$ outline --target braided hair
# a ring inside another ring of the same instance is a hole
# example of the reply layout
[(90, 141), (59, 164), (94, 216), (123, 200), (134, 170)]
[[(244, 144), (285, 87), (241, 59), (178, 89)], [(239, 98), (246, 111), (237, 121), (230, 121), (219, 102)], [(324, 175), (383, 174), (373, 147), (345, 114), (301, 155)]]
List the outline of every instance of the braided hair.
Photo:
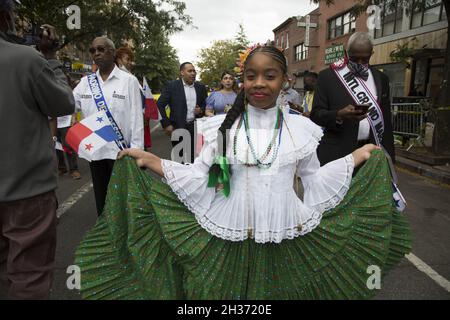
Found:
[[(234, 123), (245, 110), (247, 101), (244, 89), (243, 88), (237, 96), (232, 108), (228, 112), (225, 119), (221, 125), (219, 129), (218, 140), (218, 150), (221, 151), (223, 157), (226, 157), (227, 147), (228, 133)], [(244, 64), (244, 74), (249, 61), (251, 60), (256, 53), (262, 53), (268, 55), (280, 64), (283, 74), (287, 74), (287, 64), (286, 59), (284, 55), (281, 50), (274, 46), (270, 45), (266, 45), (264, 46), (259, 46), (250, 52)], [(220, 165), (215, 163), (211, 167), (209, 172), (217, 174), (220, 170)], [(230, 171), (231, 174), (231, 168)]]

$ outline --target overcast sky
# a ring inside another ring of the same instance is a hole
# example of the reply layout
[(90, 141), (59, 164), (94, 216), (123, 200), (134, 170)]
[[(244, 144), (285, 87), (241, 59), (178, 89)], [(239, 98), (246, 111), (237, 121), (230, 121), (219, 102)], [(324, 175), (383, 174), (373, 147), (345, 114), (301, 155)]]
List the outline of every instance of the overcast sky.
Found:
[(190, 15), (193, 19), (193, 23), (197, 28), (186, 27), (184, 31), (171, 37), (171, 44), (177, 51), (180, 62), (190, 61), (194, 63), (198, 60), (198, 53), (201, 48), (209, 47), (213, 41), (233, 38), (237, 32), (239, 23), (243, 24), (247, 36), (251, 43), (264, 43), (269, 39), (273, 39), (274, 35), (272, 30), (283, 22), (288, 18), (293, 16), (304, 15), (315, 9), (317, 5), (311, 4), (309, 0), (184, 0), (187, 6), (186, 13)]

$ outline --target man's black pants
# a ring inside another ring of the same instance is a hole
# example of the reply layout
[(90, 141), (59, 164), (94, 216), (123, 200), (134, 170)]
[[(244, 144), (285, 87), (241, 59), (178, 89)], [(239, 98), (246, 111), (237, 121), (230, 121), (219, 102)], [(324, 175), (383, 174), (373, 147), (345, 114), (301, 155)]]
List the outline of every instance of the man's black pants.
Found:
[(105, 203), (107, 191), (108, 186), (112, 172), (114, 166), (115, 160), (105, 159), (106, 160), (92, 161), (90, 163), (90, 167), (92, 179), (95, 198), (98, 217), (102, 214)]

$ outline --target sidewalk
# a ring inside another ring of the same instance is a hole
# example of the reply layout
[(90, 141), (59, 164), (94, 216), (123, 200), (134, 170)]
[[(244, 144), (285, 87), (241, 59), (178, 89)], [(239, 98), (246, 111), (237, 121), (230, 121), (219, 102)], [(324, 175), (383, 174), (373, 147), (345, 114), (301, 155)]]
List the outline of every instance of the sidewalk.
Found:
[(441, 183), (448, 184), (450, 185), (450, 165), (445, 165), (433, 166), (429, 165), (413, 160), (400, 156), (396, 156), (396, 166), (413, 172), (432, 179), (437, 181)]

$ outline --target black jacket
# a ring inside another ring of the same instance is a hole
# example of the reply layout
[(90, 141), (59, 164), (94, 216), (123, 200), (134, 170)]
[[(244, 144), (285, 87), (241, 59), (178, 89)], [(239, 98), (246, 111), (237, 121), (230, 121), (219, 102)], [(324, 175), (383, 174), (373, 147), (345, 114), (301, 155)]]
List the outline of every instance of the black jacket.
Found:
[[(57, 188), (57, 176), (54, 164), (55, 149), (51, 139), (52, 135), (49, 128), (48, 117), (55, 118), (61, 116), (73, 114), (75, 107), (74, 97), (71, 89), (63, 72), (63, 66), (56, 60), (47, 60), (33, 48), (9, 42), (7, 36), (0, 31), (0, 133), (3, 148), (0, 152), (0, 203), (26, 199), (41, 195)], [(36, 200), (37, 207), (40, 201)], [(0, 209), (2, 215), (4, 209)]]
[[(187, 110), (187, 106), (183, 83), (181, 79), (169, 82), (166, 86), (157, 102), (158, 109), (162, 117), (161, 124), (164, 128), (172, 124), (175, 128), (185, 128), (186, 124)], [(194, 84), (197, 96), (197, 104), (202, 110), (202, 114), (195, 117), (202, 117), (205, 111), (207, 94), (206, 87), (202, 84), (196, 81)], [(168, 104), (170, 107), (170, 118), (167, 118), (165, 108)]]
[[(319, 73), (317, 85), (315, 92), (313, 106), (310, 118), (311, 120), (325, 129), (324, 136), (321, 141), (317, 152), (321, 165), (345, 156), (352, 152), (357, 148), (358, 142), (357, 142), (359, 126), (359, 122), (345, 121), (340, 125), (336, 123), (336, 119), (337, 111), (345, 107), (350, 104), (354, 104), (353, 99), (346, 91), (334, 72), (331, 68), (327, 68)], [(394, 145), (391, 118), (389, 80), (385, 74), (374, 68), (371, 68), (377, 91), (378, 100), (383, 113), (385, 130), (383, 136), (382, 144), (395, 162)], [(371, 142), (375, 143), (371, 129), (370, 138)]]

